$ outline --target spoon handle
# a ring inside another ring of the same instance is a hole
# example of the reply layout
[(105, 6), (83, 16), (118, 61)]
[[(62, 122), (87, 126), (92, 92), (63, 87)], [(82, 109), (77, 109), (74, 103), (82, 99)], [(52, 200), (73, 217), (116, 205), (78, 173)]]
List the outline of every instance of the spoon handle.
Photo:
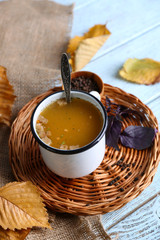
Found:
[(69, 103), (71, 100), (70, 94), (71, 86), (71, 80), (70, 71), (70, 67), (67, 55), (66, 53), (63, 53), (61, 59), (61, 74), (64, 87), (64, 89), (66, 96), (67, 103)]

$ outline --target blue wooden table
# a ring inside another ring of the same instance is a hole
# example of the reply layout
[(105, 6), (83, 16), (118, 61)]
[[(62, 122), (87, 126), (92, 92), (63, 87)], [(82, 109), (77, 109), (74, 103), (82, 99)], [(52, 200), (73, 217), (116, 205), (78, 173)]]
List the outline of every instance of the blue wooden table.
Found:
[[(119, 70), (128, 58), (151, 58), (160, 62), (160, 0), (127, 0), (110, 0), (56, 0), (56, 2), (64, 4), (70, 4), (75, 2), (71, 37), (85, 33), (91, 27), (96, 24), (103, 24), (107, 23), (108, 28), (112, 34), (103, 46), (89, 63), (82, 69), (85, 70), (92, 71), (98, 74), (102, 78), (104, 82), (120, 88), (135, 95), (147, 105), (149, 106), (160, 123), (160, 83), (148, 86), (135, 84), (122, 80), (118, 75)], [(159, 167), (152, 184), (143, 191), (138, 197), (127, 204), (122, 208), (116, 211), (103, 215), (102, 220), (105, 230), (114, 237), (118, 235), (118, 240), (147, 240), (160, 240), (160, 167)]]

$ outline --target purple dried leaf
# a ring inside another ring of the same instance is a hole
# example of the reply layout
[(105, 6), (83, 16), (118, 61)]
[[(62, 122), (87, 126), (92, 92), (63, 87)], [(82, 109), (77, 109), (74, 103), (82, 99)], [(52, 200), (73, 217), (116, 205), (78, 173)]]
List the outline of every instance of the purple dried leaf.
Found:
[[(111, 147), (113, 147), (117, 150), (119, 150), (118, 143), (120, 137), (121, 142), (124, 146), (140, 150), (150, 147), (155, 137), (157, 129), (154, 130), (154, 129), (146, 127), (138, 126), (131, 126), (127, 127), (121, 134), (121, 129), (123, 118), (122, 120), (121, 116), (126, 116), (130, 114), (135, 115), (139, 117), (142, 122), (143, 119), (143, 115), (139, 112), (135, 110), (129, 108), (122, 105), (119, 105), (110, 101), (110, 100), (106, 95), (106, 111), (110, 113), (113, 109), (112, 113), (116, 114), (114, 115), (116, 116), (109, 116), (108, 129), (107, 127), (106, 138), (106, 144)], [(112, 109), (112, 107), (115, 106), (118, 108), (113, 107), (115, 108)]]
[(113, 106), (117, 106), (117, 109), (116, 110), (114, 109), (115, 114), (121, 116), (127, 115), (129, 114), (133, 114), (138, 116), (142, 120), (143, 118), (141, 113), (135, 110), (134, 110), (122, 105), (119, 105), (110, 101), (110, 100), (106, 95), (106, 104), (107, 112), (110, 112), (112, 107)]
[(122, 106), (118, 105), (117, 104), (116, 115), (119, 115), (122, 110), (121, 111), (121, 107)]
[(116, 114), (115, 117), (117, 120), (122, 121), (123, 121), (121, 116), (118, 114)]
[(154, 129), (149, 127), (135, 126), (128, 126), (120, 135), (120, 140), (122, 144), (123, 145), (127, 147), (132, 148), (139, 150), (142, 150), (147, 148), (151, 146), (156, 133)]
[(116, 113), (120, 115), (121, 116), (128, 115), (129, 114), (133, 114), (138, 116), (138, 118), (139, 116), (142, 121), (142, 115), (137, 111), (129, 108), (122, 105), (119, 105), (117, 108)]
[(113, 116), (109, 116), (108, 119), (108, 125), (106, 133), (106, 142), (107, 146), (112, 147), (119, 151), (118, 143), (120, 134), (121, 133), (121, 129), (122, 123)]
[(107, 112), (110, 112), (111, 110), (111, 103), (110, 99), (106, 96), (106, 104)]

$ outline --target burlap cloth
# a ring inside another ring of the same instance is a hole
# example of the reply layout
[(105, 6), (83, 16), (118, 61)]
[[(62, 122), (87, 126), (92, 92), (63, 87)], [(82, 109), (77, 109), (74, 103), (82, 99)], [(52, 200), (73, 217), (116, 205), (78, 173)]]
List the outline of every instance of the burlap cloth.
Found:
[[(56, 82), (60, 79), (60, 60), (62, 52), (65, 52), (69, 37), (72, 19), (72, 6), (63, 6), (47, 0), (36, 1), (30, 0), (10, 0), (8, 1), (0, 2), (0, 65), (7, 67), (7, 73), (9, 80), (14, 87), (17, 98), (13, 110), (13, 121), (21, 107), (25, 105), (30, 99), (47, 90), (54, 87)], [(46, 240), (51, 239), (71, 240), (110, 239), (104, 230), (100, 220), (100, 216), (85, 217), (66, 214), (54, 213), (49, 210), (49, 220), (54, 230), (35, 228), (34, 227), (26, 239), (31, 240)], [(8, 127), (0, 125), (0, 187), (11, 181), (15, 181), (9, 162), (8, 155), (8, 141), (10, 130)]]

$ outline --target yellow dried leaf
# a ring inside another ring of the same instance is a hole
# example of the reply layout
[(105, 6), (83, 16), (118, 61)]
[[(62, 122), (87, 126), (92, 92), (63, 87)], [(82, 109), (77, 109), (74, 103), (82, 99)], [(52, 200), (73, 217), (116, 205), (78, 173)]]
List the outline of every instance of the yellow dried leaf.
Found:
[(79, 47), (76, 52), (75, 61), (75, 70), (78, 71), (84, 67), (92, 58), (103, 44), (104, 44), (108, 37), (109, 36), (105, 35), (103, 36), (97, 37), (84, 39), (81, 43)]
[[(70, 39), (67, 50), (67, 54), (68, 52), (70, 54), (70, 58), (69, 63), (71, 64), (72, 68), (73, 71), (77, 71), (84, 67), (91, 59), (104, 43), (110, 35), (111, 34), (105, 25), (102, 25), (98, 24), (89, 29), (89, 31), (82, 36), (75, 36), (74, 38)], [(87, 51), (85, 52), (84, 53), (84, 48)], [(96, 47), (95, 48), (95, 49), (92, 48)], [(82, 56), (82, 60), (81, 58)]]
[(110, 32), (106, 27), (106, 25), (103, 25), (100, 24), (96, 25), (91, 28), (90, 28), (88, 32), (84, 34), (84, 38), (89, 38), (101, 36), (105, 35), (109, 35), (111, 34)]
[(144, 59), (139, 59), (133, 58), (135, 59), (129, 59), (124, 63), (123, 67), (119, 72), (120, 76), (129, 81), (135, 82), (140, 84), (144, 84), (148, 85), (153, 84), (160, 81), (160, 62), (158, 62), (148, 58)]
[(37, 226), (42, 227), (51, 228), (48, 222), (48, 216), (38, 190), (32, 183), (28, 181), (29, 182), (16, 182), (10, 183), (1, 188), (0, 189), (0, 226), (4, 229), (8, 229), (13, 230), (17, 229), (19, 230), (23, 229), (32, 228), (33, 226)]
[(14, 230), (16, 231), (8, 230), (10, 229), (4, 230), (1, 226), (0, 228), (0, 240), (24, 240), (29, 233), (30, 231), (30, 229)]
[(78, 47), (80, 43), (84, 38), (85, 37), (75, 36), (74, 38), (70, 39), (70, 41), (68, 45), (67, 51), (70, 55), (70, 57), (69, 62), (72, 67), (72, 70), (75, 69), (75, 64), (74, 60), (75, 56), (75, 52)]
[(7, 78), (6, 72), (6, 68), (0, 66), (0, 123), (3, 123), (9, 126), (10, 126), (11, 110), (15, 99), (14, 92), (12, 85), (11, 86)]
[(84, 38), (83, 36), (79, 37), (81, 36), (75, 36), (74, 38), (70, 39), (70, 41), (68, 45), (67, 52), (71, 54), (70, 55), (74, 54), (74, 53), (77, 49), (79, 45)]

